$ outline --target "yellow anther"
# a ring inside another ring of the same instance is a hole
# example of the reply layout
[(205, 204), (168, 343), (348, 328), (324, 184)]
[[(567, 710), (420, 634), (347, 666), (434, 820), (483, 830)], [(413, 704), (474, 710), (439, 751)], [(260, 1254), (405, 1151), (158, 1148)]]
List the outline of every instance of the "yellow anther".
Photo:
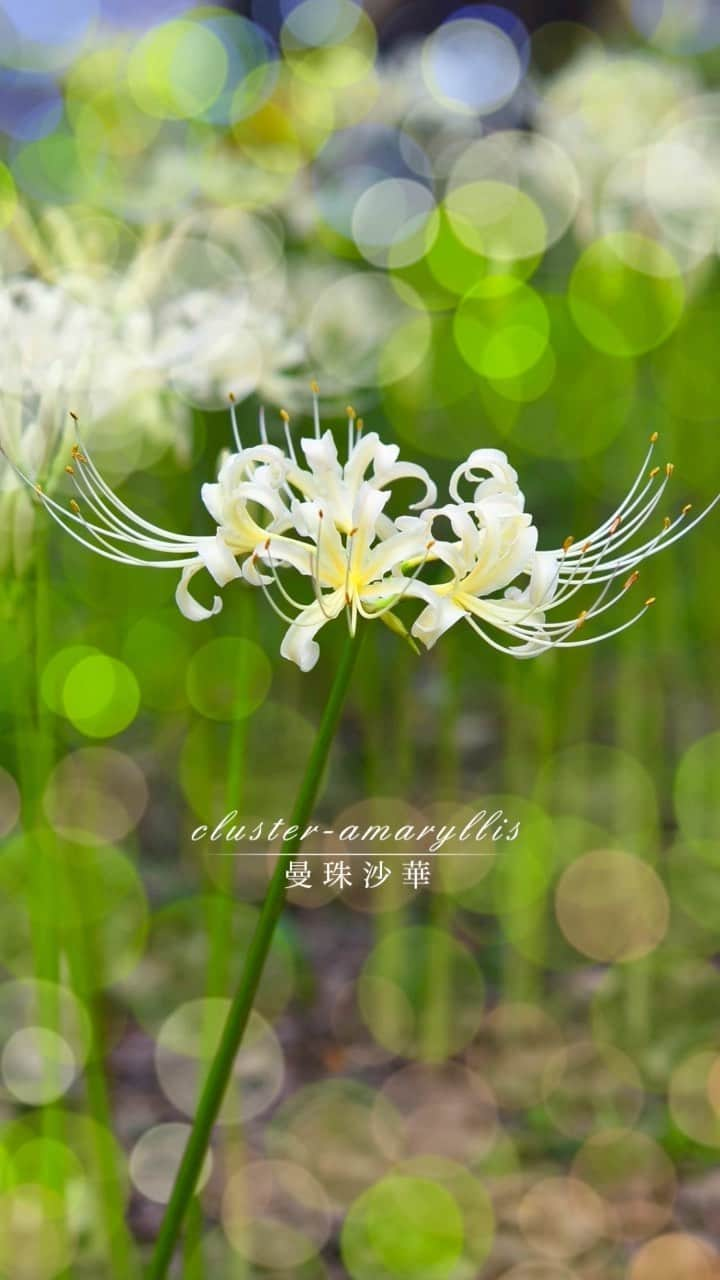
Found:
[(622, 522), (622, 516), (617, 516), (613, 522), (610, 528), (609, 532), (612, 536), (619, 528)]
[(355, 410), (352, 406), (348, 405), (346, 408), (346, 413), (349, 418), (355, 419), (357, 415)]
[(43, 491), (42, 486), (38, 483), (37, 483), (33, 485), (35, 492), (40, 495), (43, 495)]
[(87, 460), (85, 456), (82, 452), (79, 445), (77, 443), (72, 446), (71, 453), (74, 460), (80, 463), (85, 463)]
[(669, 462), (666, 466), (666, 474), (669, 478), (673, 474), (674, 468), (674, 464)]
[(265, 546), (265, 550), (269, 552), (271, 544), (271, 540), (269, 537), (266, 539)]
[(650, 470), (649, 474), (649, 478), (652, 479), (658, 474), (659, 474), (660, 468), (658, 465)]
[(358, 418), (356, 422), (357, 433), (361, 433), (364, 427), (364, 422), (363, 418)]
[(310, 384), (311, 392), (315, 395), (320, 395), (320, 388), (318, 382), (314, 379)]
[(629, 576), (624, 585), (624, 590), (630, 589), (637, 581), (640, 575), (638, 570), (636, 570)]
[(656, 601), (656, 597), (649, 597), (645, 602), (645, 607), (649, 607), (653, 605)]
[(582, 545), (581, 550), (582, 554), (586, 553), (589, 549), (591, 545), (590, 541), (587, 541)]
[(69, 505), (71, 510), (76, 514), (80, 515), (80, 508), (77, 502), (73, 499), (71, 499)]
[(659, 437), (659, 433), (655, 430), (650, 437), (650, 443), (655, 444)]
[(74, 411), (69, 411), (69, 415), (76, 424), (79, 421), (78, 416)]
[(290, 419), (290, 414), (284, 409), (280, 409), (280, 416), (285, 423), (289, 423)]
[(692, 509), (692, 504), (688, 502), (682, 509), (682, 514), (683, 516), (689, 513)]
[(70, 465), (65, 466), (65, 471), (68, 475), (72, 476), (76, 475), (75, 474), (74, 468)]
[(663, 529), (666, 530), (670, 528), (672, 522), (670, 517), (666, 516), (663, 520)]
[(573, 545), (575, 540), (573, 536), (568, 536), (563, 543), (563, 550), (567, 552)]
[(236, 399), (235, 394), (231, 392), (229, 393), (228, 394), (228, 399), (230, 403), (234, 404)]
[(578, 617), (576, 621), (576, 629), (579, 629), (584, 623), (588, 615), (588, 610), (583, 610)]

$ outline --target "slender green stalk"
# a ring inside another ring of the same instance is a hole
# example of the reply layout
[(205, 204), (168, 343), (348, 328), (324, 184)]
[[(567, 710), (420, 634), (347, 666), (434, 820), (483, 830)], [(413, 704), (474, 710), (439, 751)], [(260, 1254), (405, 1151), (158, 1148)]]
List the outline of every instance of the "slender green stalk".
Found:
[(252, 1009), (274, 933), (285, 902), (287, 883), (286, 873), (291, 859), (301, 847), (303, 831), (311, 815), (352, 675), (362, 634), (360, 627), (355, 637), (349, 637), (339, 664), (291, 819), (291, 827), (295, 829), (275, 867), (255, 931), (250, 943), (239, 985), (233, 999), (214, 1060), (211, 1064), (199, 1102), (191, 1132), (176, 1178), (147, 1274), (147, 1280), (161, 1280), (166, 1275), (208, 1148), (212, 1131)]

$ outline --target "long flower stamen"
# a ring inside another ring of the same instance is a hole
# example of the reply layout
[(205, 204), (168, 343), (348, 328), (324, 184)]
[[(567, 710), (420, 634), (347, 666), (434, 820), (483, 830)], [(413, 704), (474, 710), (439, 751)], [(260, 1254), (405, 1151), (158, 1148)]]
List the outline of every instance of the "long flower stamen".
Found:
[(408, 578), (400, 592), (381, 608), (376, 610), (368, 610), (362, 605), (362, 601), (358, 600), (358, 609), (362, 617), (368, 620), (378, 619), (397, 607), (400, 602), (405, 598), (412, 585), (417, 579), (430, 558), (430, 553), (435, 544), (434, 540), (427, 544), (426, 553), (411, 576)]
[(229, 393), (231, 423), (233, 436), (236, 447), (238, 453), (242, 453), (243, 449), (238, 427), (236, 409), (236, 403), (234, 393)]
[(327, 612), (324, 601), (321, 580), (321, 542), (323, 533), (324, 521), (324, 510), (318, 511), (318, 529), (317, 544), (314, 559), (314, 571), (312, 575), (313, 587), (317, 603), (326, 620), (330, 621), (333, 615)]
[(182, 550), (189, 540), (179, 543), (175, 537), (150, 538), (143, 532), (134, 529), (107, 506), (100, 495), (94, 491), (86, 473), (79, 464), (77, 470), (71, 466), (65, 468), (79, 497), (84, 501), (103, 524), (97, 525), (84, 519), (85, 527), (101, 541), (108, 538), (153, 550), (165, 551), (169, 554), (176, 554)]
[[(650, 443), (642, 464), (632, 485), (621, 503), (593, 533), (588, 535), (583, 539), (579, 539), (577, 545), (582, 547), (589, 539), (598, 540), (607, 530), (611, 528), (619, 516), (624, 519), (628, 512), (628, 508), (647, 473), (648, 466), (654, 453), (658, 440), (658, 433), (654, 432), (650, 438)], [(650, 482), (655, 477), (651, 473)], [(648, 484), (643, 492), (647, 492)]]
[(282, 420), (289, 454), (294, 464), (297, 466), (297, 459), (290, 429), (290, 416), (286, 410), (282, 409), (279, 414)]
[(313, 415), (314, 435), (316, 440), (320, 440), (321, 436), (320, 410), (319, 405), (320, 388), (317, 381), (313, 380), (311, 387), (313, 411)]
[[(304, 610), (308, 607), (308, 603), (299, 601), (289, 593), (283, 583), (278, 568), (272, 556), (271, 547), (271, 538), (268, 538), (264, 546), (263, 551), (268, 561), (268, 565), (276, 585), (280, 593), (286, 601), (300, 612)], [(257, 559), (258, 553), (257, 551), (253, 553), (253, 560)]]
[[(139, 528), (168, 541), (185, 542), (189, 541), (185, 536), (165, 530), (143, 518), (126, 505), (106, 483), (94, 462), (90, 451), (78, 435), (78, 443), (74, 448), (72, 452), (73, 459), (79, 467), (86, 468), (92, 476), (96, 488), (105, 496), (115, 509), (125, 517), (132, 525), (133, 521)], [(76, 417), (71, 415), (76, 423)]]
[[(492, 637), (470, 616), (467, 620), (471, 627), (482, 639), (499, 652), (521, 659), (533, 657), (552, 649), (564, 649), (585, 647), (598, 643), (622, 633), (641, 619), (647, 612), (654, 602), (654, 598), (650, 598), (639, 612), (623, 624), (612, 630), (597, 636), (591, 636), (584, 640), (573, 641), (561, 640), (552, 640), (545, 644), (540, 643), (540, 647), (528, 653), (524, 653), (516, 646), (503, 646)], [(581, 615), (575, 622), (573, 627), (574, 631), (587, 620), (586, 615)]]
[(673, 543), (685, 535), (708, 515), (720, 501), (719, 495), (688, 524), (685, 520), (691, 508), (687, 504), (678, 516), (666, 526), (654, 537), (644, 544), (616, 560), (602, 564), (602, 571), (620, 572), (627, 571)]
[(353, 542), (357, 532), (357, 528), (353, 528), (347, 537), (346, 548), (346, 564), (344, 586), (346, 616), (351, 634), (355, 634), (355, 628), (351, 611), (351, 601), (350, 582), (352, 563)]
[(640, 505), (646, 492), (653, 485), (651, 480), (637, 500), (624, 514), (617, 514), (601, 537), (592, 536), (582, 546), (585, 552), (585, 563), (592, 565), (595, 570), (601, 566), (611, 548), (614, 554), (619, 547), (626, 544), (648, 520), (661, 502), (670, 477), (666, 473), (665, 479), (644, 505)]

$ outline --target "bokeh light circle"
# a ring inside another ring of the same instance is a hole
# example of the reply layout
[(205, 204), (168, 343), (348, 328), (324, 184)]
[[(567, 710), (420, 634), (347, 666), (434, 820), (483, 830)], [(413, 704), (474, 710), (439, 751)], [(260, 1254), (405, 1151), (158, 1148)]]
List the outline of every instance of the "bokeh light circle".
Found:
[(248, 1166), (231, 1177), (225, 1188), (222, 1205), (222, 1220), (225, 1234), (237, 1252), (255, 1265), (295, 1273), (296, 1269), (313, 1260), (328, 1238), (331, 1225), (330, 1203), (321, 1185), (300, 1165), (279, 1161), (252, 1160)]
[(602, 1239), (605, 1226), (605, 1208), (601, 1197), (586, 1184), (573, 1177), (550, 1177), (535, 1183), (523, 1198), (518, 1207), (517, 1216), (521, 1231), (530, 1245), (540, 1253), (556, 1259), (570, 1259), (588, 1251)]
[[(421, 363), (427, 352), (429, 337), (429, 322), (418, 298), (415, 316), (406, 301), (400, 297), (386, 276), (378, 272), (355, 272), (334, 281), (321, 290), (307, 318), (307, 338), (310, 357), (316, 367), (321, 384), (327, 391), (346, 389), (349, 385), (362, 386), (384, 385), (406, 375)], [(409, 342), (402, 338), (413, 325)], [(386, 353), (390, 347), (394, 352), (391, 360)], [(405, 298), (413, 292), (405, 289)]]
[[(229, 1000), (207, 997), (186, 1002), (165, 1020), (159, 1031), (155, 1048), (155, 1065), (157, 1076), (165, 1094), (177, 1109), (189, 1116), (195, 1115), (201, 1083), (208, 1065), (215, 1055), (229, 1009)], [(251, 1119), (265, 1111), (278, 1096), (284, 1080), (284, 1057), (277, 1037), (271, 1026), (254, 1010), (234, 1062), (231, 1087), (227, 1090), (217, 1123), (234, 1124)]]
[[(146, 1198), (158, 1204), (166, 1204), (169, 1200), (177, 1171), (191, 1131), (190, 1125), (180, 1122), (168, 1122), (154, 1126), (143, 1134), (134, 1145), (129, 1155), (129, 1173), (134, 1186)], [(207, 1151), (197, 1181), (197, 1192), (202, 1191), (212, 1173), (213, 1155)]]
[(351, 1207), (343, 1225), (341, 1243), (343, 1260), (353, 1280), (408, 1280), (421, 1274), (429, 1280), (448, 1280), (454, 1272), (462, 1253), (464, 1234), (462, 1217), (456, 1201), (443, 1186), (426, 1178), (390, 1175), (367, 1190)]
[[(394, 936), (377, 944), (366, 961), (358, 982), (358, 1000), (364, 1019), (378, 1042), (396, 1053), (429, 1061), (442, 1061), (466, 1046), (476, 1032), (482, 1018), (484, 1001), (484, 983), (479, 969), (470, 951), (445, 931), (425, 926), (416, 926), (398, 931)], [(441, 1017), (429, 1021), (424, 1009), (436, 982), (442, 980)]]
[(720, 775), (720, 733), (711, 733), (697, 740), (685, 752), (676, 771), (674, 797), (675, 808), (683, 833), (690, 839), (717, 841), (720, 837), (720, 814), (717, 803), (717, 780)]
[(468, 364), (483, 376), (499, 383), (517, 377), (531, 369), (541, 358), (547, 346), (549, 331), (548, 314), (540, 296), (526, 284), (512, 276), (490, 275), (479, 281), (463, 298), (455, 316), (454, 331), (459, 350)]
[(668, 1090), (668, 1105), (670, 1113), (677, 1127), (690, 1138), (704, 1146), (716, 1148), (720, 1147), (720, 1110), (717, 1106), (718, 1097), (716, 1084), (717, 1080), (718, 1060), (717, 1054), (710, 1050), (703, 1050), (692, 1054), (676, 1066), (670, 1079)]
[(479, 18), (463, 18), (459, 17), (441, 24), (427, 39), (423, 48), (423, 74), (430, 92), (448, 110), (467, 115), (487, 115), (497, 110), (511, 98), (520, 84), (523, 68), (517, 48), (510, 36), (497, 25)]
[(667, 339), (677, 325), (682, 315), (685, 295), (681, 275), (675, 259), (665, 247), (635, 232), (617, 232), (598, 240), (582, 253), (573, 270), (568, 287), (568, 296), (573, 316), (578, 327), (591, 344), (613, 356), (629, 358), (651, 350)]
[[(455, 161), (448, 177), (448, 206), (453, 209), (453, 192), (469, 187), (474, 195), (468, 209), (479, 214), (477, 225), (479, 245), (483, 226), (488, 220), (488, 204), (493, 200), (504, 201), (507, 214), (513, 219), (514, 229), (509, 241), (518, 257), (526, 257), (543, 252), (563, 236), (576, 214), (580, 198), (580, 182), (573, 162), (560, 146), (539, 134), (518, 130), (498, 130), (470, 144)], [(520, 197), (513, 201), (510, 193), (513, 189)], [(462, 203), (455, 216), (462, 218)], [(468, 227), (465, 235), (470, 238), (473, 231)]]
[(51, 982), (29, 979), (21, 979), (0, 984), (0, 1043), (3, 1047), (0, 1059), (0, 1077), (4, 1090), (15, 1099), (29, 1106), (39, 1106), (56, 1101), (67, 1092), (86, 1060), (90, 1044), (90, 1028), (87, 1014), (81, 1002), (66, 988)]
[[(437, 1156), (467, 1164), (480, 1160), (493, 1146), (498, 1136), (498, 1107), (493, 1093), (479, 1074), (458, 1063), (449, 1062), (436, 1065), (413, 1063), (393, 1073), (383, 1084), (374, 1124), (378, 1140), (392, 1157)], [(402, 1130), (385, 1128), (385, 1100), (389, 1100), (403, 1120)]]
[(188, 665), (186, 674), (188, 698), (195, 709), (209, 718), (224, 721), (244, 718), (253, 714), (266, 698), (272, 681), (272, 667), (263, 649), (256, 642), (241, 636), (228, 636), (210, 640), (194, 653)]
[(449, 222), (458, 239), (476, 253), (498, 262), (508, 264), (519, 264), (516, 275), (530, 274), (547, 247), (548, 229), (543, 213), (535, 200), (510, 182), (491, 179), (470, 181), (456, 182), (446, 194), (445, 205)]
[(705, 1239), (679, 1232), (662, 1234), (641, 1247), (632, 1258), (628, 1280), (716, 1280), (720, 1270), (720, 1256), (715, 1248)]
[(426, 185), (406, 178), (388, 178), (369, 186), (360, 196), (355, 205), (352, 217), (352, 232), (355, 243), (365, 258), (376, 266), (405, 266), (423, 257), (427, 250), (437, 227), (434, 197)]
[(0, 1270), (19, 1280), (50, 1280), (65, 1271), (70, 1264), (73, 1251), (65, 1228), (66, 1208), (64, 1197), (37, 1181), (14, 1186), (0, 1194)]
[(13, 1032), (4, 1045), (0, 1059), (0, 1073), (4, 1086), (13, 1096), (26, 1105), (34, 1106), (47, 1104), (55, 1101), (68, 1091), (77, 1074), (77, 1063), (71, 1046), (64, 1037), (47, 1027), (39, 1026), (28, 1026)]
[(343, 1210), (371, 1183), (385, 1174), (389, 1167), (388, 1147), (398, 1152), (402, 1131), (402, 1120), (391, 1101), (359, 1081), (351, 1079), (329, 1079), (323, 1082), (302, 1087), (282, 1103), (271, 1119), (265, 1138), (266, 1149), (273, 1160), (297, 1162), (322, 1186), (334, 1209)]
[(179, 19), (152, 28), (134, 47), (128, 63), (128, 85), (135, 102), (149, 116), (172, 119), (195, 117), (207, 111), (218, 98), (224, 87), (228, 69), (228, 55), (222, 40), (206, 25)]
[(74, 664), (64, 681), (62, 695), (64, 712), (73, 725), (88, 737), (107, 738), (122, 732), (134, 720), (140, 705), (140, 692), (134, 675), (126, 664), (105, 654), (99, 653), (82, 658)]
[(573, 1138), (580, 1138), (597, 1131), (610, 1128), (628, 1128), (634, 1124), (641, 1113), (644, 1101), (644, 1091), (639, 1071), (629, 1057), (611, 1045), (581, 1039), (564, 1047), (548, 1060), (543, 1075), (544, 1104), (549, 1118), (559, 1131)]
[(644, 1240), (662, 1230), (671, 1218), (677, 1187), (677, 1176), (671, 1159), (657, 1142), (643, 1133), (628, 1129), (615, 1129), (592, 1135), (578, 1151), (571, 1166), (571, 1174), (591, 1187), (605, 1203), (608, 1235), (616, 1241), (633, 1241)]
[(563, 1047), (563, 1035), (559, 1026), (545, 1010), (528, 1003), (502, 1001), (487, 1013), (480, 1026), (476, 1038), (466, 1051), (467, 1061), (490, 1085), (504, 1109), (514, 1110), (537, 1105), (543, 1101), (543, 1075), (549, 1060)]
[(685, 56), (697, 54), (717, 48), (720, 43), (720, 13), (712, 0), (692, 0), (691, 4), (683, 0), (624, 0), (628, 15), (636, 29), (649, 43), (667, 54)]
[(93, 845), (96, 840), (117, 841), (125, 838), (141, 819), (148, 801), (148, 792), (144, 774), (133, 759), (115, 750), (91, 747), (81, 749), (65, 756), (56, 766), (48, 781), (43, 800), (45, 813), (53, 829), (62, 836)]
[(561, 876), (555, 891), (555, 911), (558, 922), (566, 938), (577, 950), (595, 960), (606, 962), (625, 962), (638, 959), (656, 948), (664, 937), (669, 923), (670, 907), (667, 891), (658, 875), (648, 863), (618, 850), (595, 850), (574, 861)]

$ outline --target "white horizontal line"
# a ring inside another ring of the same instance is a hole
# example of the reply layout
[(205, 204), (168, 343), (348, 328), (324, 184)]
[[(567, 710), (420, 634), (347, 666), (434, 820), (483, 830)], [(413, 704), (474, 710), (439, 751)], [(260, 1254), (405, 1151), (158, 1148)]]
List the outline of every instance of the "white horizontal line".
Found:
[[(420, 852), (411, 853), (399, 850), (385, 850), (381, 852), (355, 852), (348, 850), (337, 852), (307, 851), (302, 849), (290, 855), (293, 859), (320, 858), (337, 861), (346, 858), (381, 859), (387, 857), (396, 857), (408, 860), (416, 859), (431, 860), (440, 857), (463, 858), (481, 858), (491, 856), (490, 852), (476, 852), (458, 853), (450, 851)], [(220, 856), (276, 858), (288, 856), (281, 851), (235, 850), (219, 848), (213, 852)]]

